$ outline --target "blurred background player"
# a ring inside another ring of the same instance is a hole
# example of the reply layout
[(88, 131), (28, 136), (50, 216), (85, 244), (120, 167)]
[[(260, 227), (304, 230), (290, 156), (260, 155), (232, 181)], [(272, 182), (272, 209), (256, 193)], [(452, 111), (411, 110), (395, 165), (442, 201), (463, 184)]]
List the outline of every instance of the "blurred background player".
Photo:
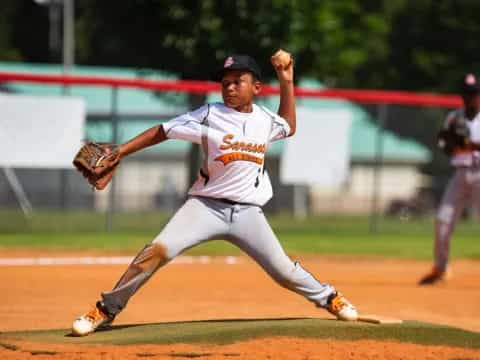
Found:
[(456, 170), (449, 182), (437, 212), (435, 223), (434, 258), (434, 266), (430, 272), (420, 279), (419, 284), (423, 285), (434, 284), (448, 279), (450, 275), (448, 267), (450, 242), (453, 230), (466, 205), (467, 201), (471, 201), (478, 217), (480, 213), (480, 93), (480, 87), (478, 80), (474, 74), (466, 74), (461, 81), (460, 92), (464, 106), (448, 114), (443, 128), (439, 134), (439, 145), (450, 157), (450, 163)]
[(139, 252), (115, 286), (111, 291), (102, 293), (102, 300), (97, 302), (93, 309), (74, 321), (72, 329), (74, 335), (83, 336), (111, 323), (117, 314), (122, 311), (131, 297), (157, 270), (183, 251), (208, 240), (225, 239), (239, 247), (257, 262), (278, 284), (303, 296), (317, 306), (323, 308), (343, 320), (357, 320), (357, 310), (332, 285), (319, 282), (297, 262), (293, 262), (285, 253), (267, 221), (261, 208), (272, 196), (272, 186), (264, 167), (265, 153), (269, 143), (293, 135), (296, 128), (296, 114), (293, 77), (293, 62), (275, 67), (280, 86), (280, 102), (277, 115), (253, 103), (254, 97), (261, 92), (260, 69), (251, 57), (243, 55), (233, 55), (228, 57), (216, 75), (216, 81), (220, 80), (223, 102), (208, 104), (148, 130), (119, 147), (121, 157), (169, 139), (181, 139), (202, 145), (205, 161), (198, 178), (189, 191), (189, 197), (156, 238)]

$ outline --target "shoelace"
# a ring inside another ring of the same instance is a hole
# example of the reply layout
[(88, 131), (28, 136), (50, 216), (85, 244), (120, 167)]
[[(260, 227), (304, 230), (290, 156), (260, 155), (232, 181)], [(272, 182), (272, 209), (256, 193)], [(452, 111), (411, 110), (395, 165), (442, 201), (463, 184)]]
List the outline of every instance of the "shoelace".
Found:
[(334, 298), (331, 303), (331, 307), (334, 311), (338, 311), (342, 309), (344, 307), (349, 305), (348, 301), (342, 296), (338, 296)]
[(95, 322), (99, 320), (101, 320), (106, 317), (97, 307), (94, 307), (92, 310), (85, 315), (85, 318), (93, 322)]

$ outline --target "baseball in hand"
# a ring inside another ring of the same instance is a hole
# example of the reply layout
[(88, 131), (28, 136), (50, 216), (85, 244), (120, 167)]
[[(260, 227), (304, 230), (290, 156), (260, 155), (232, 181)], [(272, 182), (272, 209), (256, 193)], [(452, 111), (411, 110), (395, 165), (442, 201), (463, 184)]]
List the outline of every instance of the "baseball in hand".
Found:
[(279, 49), (272, 55), (271, 60), (272, 65), (276, 68), (281, 68), (285, 69), (285, 68), (289, 67), (292, 62), (292, 59), (291, 54), (281, 49)]

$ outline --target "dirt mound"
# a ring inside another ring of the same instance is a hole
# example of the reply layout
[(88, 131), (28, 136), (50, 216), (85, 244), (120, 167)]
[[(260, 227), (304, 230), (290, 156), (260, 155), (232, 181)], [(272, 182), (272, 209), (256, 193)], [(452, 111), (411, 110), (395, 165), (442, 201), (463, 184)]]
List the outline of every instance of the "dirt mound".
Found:
[(303, 339), (278, 337), (259, 339), (226, 345), (191, 345), (187, 344), (119, 346), (103, 345), (55, 345), (19, 342), (12, 344), (0, 344), (0, 359), (40, 359), (44, 358), (89, 360), (102, 359), (189, 359), (193, 358), (204, 359), (303, 359), (348, 359), (352, 360), (359, 359), (437, 359), (480, 359), (480, 351), (440, 346), (428, 346), (382, 341), (343, 341)]
[[(171, 264), (160, 270), (155, 276), (131, 301), (128, 307), (116, 320), (117, 325), (125, 324), (218, 319), (284, 318), (293, 317), (328, 317), (327, 313), (312, 306), (299, 296), (277, 286), (257, 265), (244, 256), (232, 266), (220, 260), (205, 264)], [(480, 318), (471, 314), (478, 314), (480, 299), (480, 261), (457, 261), (452, 263), (453, 279), (447, 284), (435, 287), (418, 287), (415, 282), (431, 265), (425, 262), (387, 260), (305, 257), (298, 260), (321, 281), (327, 281), (333, 284), (347, 296), (362, 312), (449, 325), (480, 332)], [(104, 353), (104, 358), (117, 358), (114, 354), (121, 354), (122, 359), (128, 357), (179, 358), (191, 352), (194, 357), (211, 359), (228, 358), (317, 359), (413, 358), (448, 359), (459, 358), (480, 359), (480, 355), (477, 351), (384, 342), (360, 341), (356, 343), (284, 338), (272, 338), (214, 347), (204, 345), (146, 346), (85, 346), (77, 347), (66, 345), (17, 344), (21, 350), (10, 350), (7, 344), (0, 348), (0, 358), (52, 357), (48, 353), (32, 355), (30, 350), (62, 353), (67, 358), (92, 359)], [(74, 318), (94, 304), (101, 291), (110, 289), (125, 269), (125, 265), (82, 265), (56, 266), (0, 266), (0, 292), (2, 296), (0, 303), (0, 331), (64, 328), (68, 328)], [(452, 306), (453, 299), (460, 299), (460, 306)]]

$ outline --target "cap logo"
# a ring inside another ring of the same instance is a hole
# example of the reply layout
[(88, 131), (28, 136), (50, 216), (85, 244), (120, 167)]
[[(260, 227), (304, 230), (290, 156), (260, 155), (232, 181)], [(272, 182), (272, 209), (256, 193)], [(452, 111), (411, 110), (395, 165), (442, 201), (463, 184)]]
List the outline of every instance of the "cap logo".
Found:
[(229, 57), (225, 60), (224, 67), (226, 68), (231, 66), (231, 64), (232, 66), (234, 62), (232, 57), (231, 56)]
[(474, 75), (472, 74), (468, 74), (465, 79), (465, 83), (468, 85), (474, 85), (476, 84), (476, 80)]

